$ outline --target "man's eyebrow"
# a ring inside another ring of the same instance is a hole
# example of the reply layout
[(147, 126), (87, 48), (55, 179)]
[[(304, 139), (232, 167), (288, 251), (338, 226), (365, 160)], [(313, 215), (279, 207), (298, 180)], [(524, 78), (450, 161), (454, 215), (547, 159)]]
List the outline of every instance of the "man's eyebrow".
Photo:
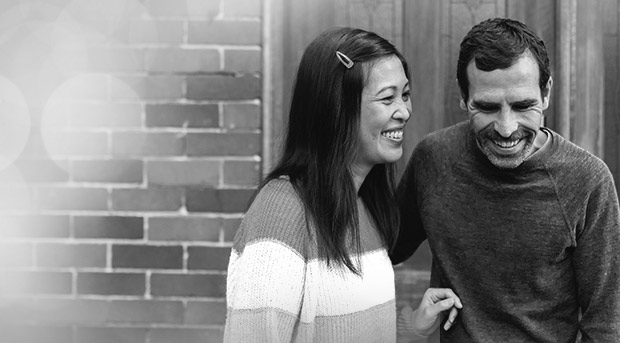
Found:
[(484, 101), (482, 100), (473, 100), (472, 103), (473, 106), (476, 107), (489, 108), (496, 107), (500, 106), (497, 103)]
[(515, 105), (523, 107), (528, 107), (533, 105), (537, 103), (538, 101), (535, 99), (527, 99), (519, 101), (518, 101), (511, 103), (512, 106), (516, 106)]

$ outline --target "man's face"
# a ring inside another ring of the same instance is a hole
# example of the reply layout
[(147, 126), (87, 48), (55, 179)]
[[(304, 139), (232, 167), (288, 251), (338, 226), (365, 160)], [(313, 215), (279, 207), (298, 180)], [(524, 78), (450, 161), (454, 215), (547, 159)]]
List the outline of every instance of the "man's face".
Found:
[(469, 82), (469, 98), (466, 103), (461, 105), (468, 111), (471, 127), (475, 134), (480, 148), (493, 165), (499, 168), (516, 168), (526, 159), (543, 145), (546, 139), (546, 135), (540, 131), (543, 119), (543, 111), (549, 106), (549, 96), (552, 83), (550, 78), (543, 95), (539, 86), (539, 71), (538, 66), (532, 56), (526, 52), (515, 64), (506, 69), (498, 69), (488, 72), (478, 69), (473, 61), (468, 65), (467, 70)]

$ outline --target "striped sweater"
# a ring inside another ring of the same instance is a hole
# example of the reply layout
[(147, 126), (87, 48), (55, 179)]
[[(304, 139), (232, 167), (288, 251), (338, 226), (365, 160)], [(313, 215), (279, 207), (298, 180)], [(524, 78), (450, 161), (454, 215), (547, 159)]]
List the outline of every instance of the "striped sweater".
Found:
[(394, 274), (391, 264), (378, 232), (371, 226), (364, 210), (360, 210), (360, 229), (362, 252), (358, 260), (361, 265), (362, 275), (357, 276), (344, 267), (328, 266), (324, 260), (319, 258), (314, 233), (306, 228), (306, 219), (301, 200), (287, 179), (282, 178), (269, 182), (259, 193), (245, 216), (235, 237), (228, 268), (227, 291), (227, 317), (223, 342), (396, 342), (396, 320)]

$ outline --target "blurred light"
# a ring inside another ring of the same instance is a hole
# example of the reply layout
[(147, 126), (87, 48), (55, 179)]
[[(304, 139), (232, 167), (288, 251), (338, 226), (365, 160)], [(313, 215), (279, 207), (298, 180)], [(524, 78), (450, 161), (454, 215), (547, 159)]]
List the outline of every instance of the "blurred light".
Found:
[(21, 173), (14, 165), (10, 165), (2, 170), (0, 173), (0, 221), (5, 225), (3, 214), (7, 211), (23, 211), (32, 209), (32, 205), (31, 190)]
[(89, 31), (97, 31), (102, 35), (108, 37), (114, 36), (119, 30), (124, 29), (127, 21), (140, 19), (146, 16), (147, 12), (144, 6), (137, 0), (108, 0), (104, 1), (98, 0), (74, 0), (65, 7), (63, 16), (65, 20), (71, 17), (81, 24), (84, 29), (89, 29)]
[(31, 120), (27, 103), (21, 91), (8, 79), (0, 74), (0, 171), (4, 169), (15, 161), (22, 152), (30, 135)]

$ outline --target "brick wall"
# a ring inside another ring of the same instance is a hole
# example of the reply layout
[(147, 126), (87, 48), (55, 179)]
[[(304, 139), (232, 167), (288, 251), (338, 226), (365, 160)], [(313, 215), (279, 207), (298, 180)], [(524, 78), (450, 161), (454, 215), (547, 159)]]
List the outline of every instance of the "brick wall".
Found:
[(232, 238), (260, 175), (261, 119), (261, 5), (259, 0), (4, 0), (0, 5), (0, 123), (0, 260), (0, 342), (66, 343), (131, 342), (221, 342), (225, 316), (225, 275)]

